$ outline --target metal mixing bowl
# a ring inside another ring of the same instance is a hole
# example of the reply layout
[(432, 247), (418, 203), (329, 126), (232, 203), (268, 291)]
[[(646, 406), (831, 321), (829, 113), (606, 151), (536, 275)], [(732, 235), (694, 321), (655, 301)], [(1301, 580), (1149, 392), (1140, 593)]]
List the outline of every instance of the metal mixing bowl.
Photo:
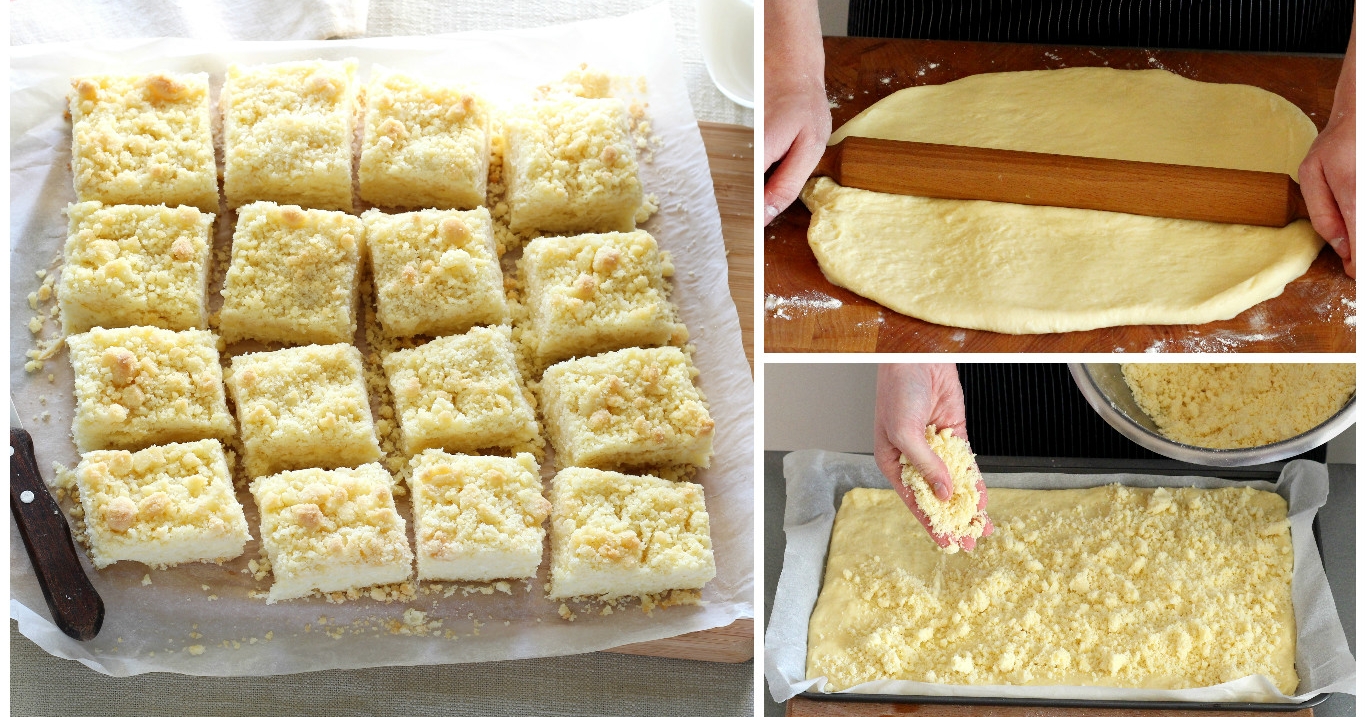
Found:
[(1076, 384), (1090, 404), (1108, 424), (1130, 439), (1147, 449), (1173, 459), (1200, 465), (1227, 467), (1258, 465), (1283, 460), (1320, 446), (1339, 434), (1355, 422), (1355, 393), (1337, 413), (1309, 431), (1289, 439), (1253, 448), (1225, 449), (1202, 448), (1176, 442), (1162, 435), (1153, 420), (1139, 408), (1121, 372), (1121, 364), (1072, 363), (1069, 368)]

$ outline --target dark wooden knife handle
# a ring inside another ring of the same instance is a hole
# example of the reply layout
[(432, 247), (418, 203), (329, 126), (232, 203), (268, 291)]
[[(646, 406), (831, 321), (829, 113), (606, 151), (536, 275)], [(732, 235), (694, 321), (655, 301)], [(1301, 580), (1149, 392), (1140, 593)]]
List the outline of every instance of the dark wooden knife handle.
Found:
[[(52, 616), (59, 629), (72, 638), (83, 641), (94, 638), (101, 629), (105, 613), (104, 604), (86, 574), (78, 558), (70, 529), (61, 509), (42, 479), (38, 469), (31, 437), (24, 429), (11, 427), (11, 509)], [(25, 492), (31, 493), (31, 501), (26, 503), (22, 497)]]

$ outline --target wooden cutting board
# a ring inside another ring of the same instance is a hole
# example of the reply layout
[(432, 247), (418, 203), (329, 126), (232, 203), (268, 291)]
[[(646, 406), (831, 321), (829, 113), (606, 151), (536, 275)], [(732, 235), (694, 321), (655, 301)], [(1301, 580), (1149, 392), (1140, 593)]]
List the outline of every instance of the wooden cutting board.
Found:
[[(766, 352), (949, 352), (972, 351), (1001, 352), (1355, 352), (1355, 282), (1346, 276), (1336, 255), (1326, 246), (1306, 274), (1289, 284), (1282, 295), (1249, 309), (1233, 319), (1199, 325), (1128, 326), (1067, 333), (1018, 336), (942, 326), (907, 317), (831, 284), (822, 274), (805, 238), (811, 216), (799, 200), (764, 230), (765, 297), (764, 330)], [(1341, 62), (1339, 58), (1184, 51), (1171, 51), (840, 37), (825, 39), (827, 93), (831, 100), (835, 128), (885, 96), (909, 86), (943, 83), (978, 73), (1094, 66), (1136, 69), (1160, 68), (1200, 81), (1254, 85), (1276, 93), (1300, 107), (1321, 128), (1326, 123)]]
[(699, 122), (709, 161), (715, 192), (721, 215), (723, 232), (729, 268), (729, 282), (732, 298), (737, 308), (745, 353), (753, 369), (754, 273), (754, 129), (745, 126)]
[[(891, 717), (895, 715), (915, 714), (919, 717), (1082, 717), (1096, 714), (1101, 711), (1086, 708), (968, 706), (924, 704), (841, 702), (805, 699), (798, 697), (787, 702), (786, 713), (787, 717)], [(1271, 713), (1251, 711), (1132, 710), (1128, 713), (1138, 717), (1262, 717)], [(1313, 717), (1312, 707), (1292, 712), (1276, 714), (1292, 717)], [(1106, 715), (1124, 714), (1122, 711), (1105, 710)]]
[[(752, 128), (714, 123), (699, 123), (707, 151), (717, 200), (720, 210), (729, 267), (730, 290), (738, 311), (745, 353), (753, 368), (753, 160), (754, 134)], [(726, 626), (644, 643), (633, 644), (607, 650), (611, 652), (730, 663), (744, 662), (754, 657), (754, 628), (752, 619), (740, 619)]]

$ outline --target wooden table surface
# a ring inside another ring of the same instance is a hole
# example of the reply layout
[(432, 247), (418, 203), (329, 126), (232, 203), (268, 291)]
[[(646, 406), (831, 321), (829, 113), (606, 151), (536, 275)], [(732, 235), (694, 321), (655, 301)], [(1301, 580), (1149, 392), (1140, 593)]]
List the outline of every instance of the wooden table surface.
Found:
[(729, 283), (732, 297), (737, 308), (745, 351), (752, 370), (754, 358), (753, 340), (754, 302), (754, 196), (754, 129), (742, 126), (699, 122), (707, 152), (717, 200), (720, 210), (729, 267)]
[[(1346, 276), (1336, 255), (1326, 246), (1306, 274), (1290, 283), (1282, 295), (1257, 305), (1230, 320), (1197, 325), (1129, 326), (1057, 334), (1011, 335), (942, 326), (907, 317), (830, 283), (822, 274), (805, 238), (811, 215), (799, 200), (765, 229), (765, 348), (773, 352), (978, 352), (1147, 352), (1355, 352), (1355, 282)], [(836, 128), (880, 99), (905, 87), (943, 83), (977, 73), (1093, 66), (1133, 69), (1160, 68), (1200, 81), (1251, 84), (1279, 94), (1303, 109), (1321, 129), (1331, 108), (1341, 58), (1214, 52), (1176, 51), (838, 37), (825, 39), (827, 92), (833, 103), (833, 124)]]
[[(745, 353), (753, 369), (753, 297), (754, 275), (753, 248), (753, 162), (754, 132), (748, 127), (711, 123), (699, 123), (708, 155), (717, 200), (721, 214), (723, 232), (729, 265), (729, 281), (732, 297), (737, 307)], [(653, 641), (622, 646), (607, 651), (652, 656), (734, 663), (752, 659), (754, 654), (754, 625), (752, 619), (740, 619), (726, 626)]]

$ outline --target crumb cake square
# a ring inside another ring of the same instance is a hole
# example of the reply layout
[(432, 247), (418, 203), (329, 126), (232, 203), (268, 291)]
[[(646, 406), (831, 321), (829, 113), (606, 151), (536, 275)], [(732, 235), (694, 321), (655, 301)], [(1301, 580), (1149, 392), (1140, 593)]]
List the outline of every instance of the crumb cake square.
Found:
[(342, 212), (304, 209), (291, 205), (257, 202), (240, 209), (231, 249), (231, 261), (222, 291), (223, 303), (220, 315), (220, 330), (228, 343), (246, 339), (289, 344), (324, 344), (352, 342), (356, 331), (359, 275), (365, 228), (361, 219)]
[(532, 402), (518, 370), (508, 327), (476, 327), (464, 334), (439, 338), (424, 345), (391, 353), (383, 363), (398, 414), (404, 452), (412, 455), (428, 448), (442, 448), (453, 453), (475, 453), (485, 450), (541, 452), (542, 444)]
[(392, 215), (370, 209), (363, 216), (374, 284), (378, 317), (385, 332), (391, 336), (442, 335), (460, 333), (475, 325), (503, 323), (509, 316), (503, 289), (503, 279), (489, 211), (482, 207), (469, 211), (428, 210)]
[(652, 595), (671, 590), (699, 589), (716, 574), (702, 486), (696, 483), (670, 481), (652, 476), (629, 475), (586, 468), (566, 468), (553, 478), (551, 492), (551, 573), (549, 598), (558, 599), (586, 596), (616, 597)]
[(250, 488), (260, 510), (262, 539), (274, 578), (266, 603), (308, 596), (314, 592), (330, 593), (406, 581), (412, 574), (413, 554), (407, 540), (405, 521), (397, 511), (392, 493), (393, 478), (377, 463), (325, 471), (317, 468), (283, 472), (254, 480)]
[(72, 432), (80, 452), (104, 449), (138, 450), (151, 445), (211, 438), (226, 439), (235, 434), (234, 422), (227, 409), (216, 336), (209, 331), (189, 330), (180, 332), (142, 326), (112, 329), (97, 328), (67, 338), (74, 375), (75, 412)]
[(360, 198), (378, 206), (410, 208), (469, 209), (485, 204), (490, 156), (490, 108), (484, 99), (463, 86), (430, 82), (402, 73), (392, 72), (376, 75), (368, 86), (359, 174)]
[(337, 344), (326, 346), (312, 345), (233, 357), (227, 382), (239, 418), (247, 474), (254, 477), (291, 469), (352, 467), (379, 460), (381, 456), (364, 381), (361, 353), (354, 346)]
[(156, 568), (191, 562), (220, 562), (242, 555), (245, 543), (251, 539), (242, 507), (237, 500), (223, 447), (217, 440), (208, 439), (189, 443), (172, 443), (136, 451), (93, 451), (83, 454), (76, 470), (76, 482), (86, 526), (92, 560), (99, 569), (121, 560), (137, 561)]
[(709, 465), (714, 428), (705, 397), (693, 382), (698, 372), (687, 354), (677, 347), (630, 348), (555, 364), (545, 371), (541, 383), (542, 408), (558, 465), (611, 469), (692, 465), (705, 468)]
[(64, 331), (69, 335), (85, 332), (94, 327), (117, 328), (142, 325), (177, 330), (207, 328), (206, 295), (214, 216), (190, 206), (175, 207), (123, 205), (109, 206), (93, 201), (68, 206), (69, 228), (58, 292)]
[(589, 234), (566, 237), (542, 237), (530, 241), (520, 261), (529, 320), (523, 338), (541, 368), (561, 360), (633, 346), (658, 346), (686, 341), (686, 329), (677, 319), (665, 279), (674, 272), (667, 253), (661, 253), (654, 238), (643, 230), (626, 233)]
[(545, 531), (543, 524), (550, 511), (550, 503), (543, 497), (539, 466), (531, 454), (521, 453), (514, 457), (454, 455), (430, 448), (411, 460), (412, 475), (407, 481), (412, 493), (417, 552), (418, 578), (425, 580), (477, 581), (534, 578), (541, 561)]
[(72, 126), (72, 165), (76, 194), (80, 201), (98, 201), (105, 204), (186, 205), (214, 214), (219, 210), (217, 172), (211, 126), (208, 76), (204, 73), (188, 74), (155, 73), (143, 75), (96, 75), (73, 78), (69, 104)]
[(224, 191), (230, 208), (262, 200), (313, 208), (351, 211), (352, 207), (352, 144), (357, 112), (356, 59), (340, 61), (303, 61), (251, 67), (230, 64), (221, 96), (225, 150)]
[(635, 216), (643, 201), (634, 142), (631, 137), (626, 106), (619, 99), (569, 99), (538, 101), (522, 107), (507, 122), (507, 146), (503, 163), (512, 232), (538, 231), (565, 234), (586, 232), (629, 231), (635, 229)]

